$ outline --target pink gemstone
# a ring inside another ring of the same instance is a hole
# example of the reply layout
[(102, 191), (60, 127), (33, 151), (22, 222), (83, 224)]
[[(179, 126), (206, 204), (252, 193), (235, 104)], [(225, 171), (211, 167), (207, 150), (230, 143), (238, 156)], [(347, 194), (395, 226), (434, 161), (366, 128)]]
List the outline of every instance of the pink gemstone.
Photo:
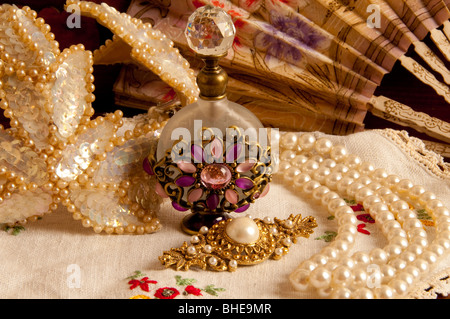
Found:
[(247, 210), (250, 206), (250, 204), (246, 204), (248, 205), (245, 205), (235, 210), (234, 212), (239, 213), (241, 213)]
[(195, 173), (197, 168), (196, 167), (196, 166), (190, 163), (186, 162), (178, 162), (177, 165), (183, 172), (190, 173)]
[(188, 210), (177, 203), (176, 202), (172, 202), (172, 204), (173, 208), (174, 208), (179, 211), (182, 211), (183, 212)]
[(212, 210), (216, 209), (219, 203), (219, 196), (216, 194), (212, 194), (207, 198), (206, 202), (209, 209)]
[(262, 198), (262, 197), (266, 196), (270, 189), (270, 184), (267, 184), (263, 190), (260, 197)]
[(193, 144), (191, 147), (191, 153), (195, 163), (202, 163), (204, 160), (204, 155), (203, 148), (200, 146), (196, 144)]
[(163, 198), (168, 198), (168, 196), (165, 192), (161, 184), (159, 183), (157, 183), (155, 187), (155, 192), (160, 196)]
[(255, 164), (255, 160), (248, 160), (240, 164), (236, 167), (236, 171), (240, 173), (246, 172), (251, 170)]
[(242, 144), (241, 143), (237, 143), (235, 144), (227, 150), (226, 158), (226, 162), (229, 163), (233, 163), (239, 156), (240, 155), (243, 148)]
[(200, 187), (189, 192), (188, 199), (189, 202), (193, 203), (200, 199), (203, 194), (203, 191)]
[(195, 178), (191, 176), (182, 176), (178, 178), (177, 178), (175, 182), (176, 184), (177, 185), (181, 187), (187, 187), (193, 185), (195, 182)]
[(212, 154), (213, 158), (217, 160), (223, 156), (223, 148), (222, 143), (219, 139), (215, 138), (211, 143), (210, 145), (211, 156)]
[(203, 185), (208, 188), (217, 190), (222, 188), (228, 185), (232, 178), (232, 174), (230, 170), (227, 165), (223, 164), (210, 164), (203, 169), (200, 176)]
[(237, 192), (233, 190), (229, 189), (225, 191), (225, 198), (232, 204), (237, 204), (239, 198)]
[(253, 187), (254, 185), (253, 181), (247, 178), (240, 178), (236, 180), (236, 186), (242, 189), (247, 190)]
[(261, 194), (259, 192), (255, 192), (252, 196), (252, 199), (258, 199), (259, 198)]
[(143, 162), (143, 168), (146, 173), (150, 175), (154, 175), (153, 169), (150, 163), (148, 158), (145, 158)]

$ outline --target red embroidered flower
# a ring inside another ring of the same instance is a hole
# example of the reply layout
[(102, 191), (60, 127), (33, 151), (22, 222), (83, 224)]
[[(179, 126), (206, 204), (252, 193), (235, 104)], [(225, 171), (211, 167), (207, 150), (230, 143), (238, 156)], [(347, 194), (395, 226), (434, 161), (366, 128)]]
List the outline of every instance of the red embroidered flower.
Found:
[(189, 285), (185, 288), (185, 292), (189, 294), (191, 294), (197, 296), (202, 296), (201, 289), (195, 287), (191, 285)]
[(371, 214), (360, 214), (356, 216), (358, 220), (362, 221), (366, 223), (375, 223), (375, 220), (369, 215)]
[(364, 234), (369, 235), (370, 235), (370, 232), (368, 230), (364, 229), (366, 226), (366, 224), (360, 224), (358, 225), (357, 226), (357, 231)]
[(130, 284), (130, 290), (131, 290), (139, 286), (140, 286), (141, 289), (147, 292), (149, 292), (149, 285), (147, 284), (155, 284), (158, 282), (153, 280), (148, 280), (148, 276), (143, 278), (139, 280), (135, 279), (129, 281), (128, 284)]
[(364, 209), (363, 205), (359, 204), (350, 206), (352, 209), (352, 210), (356, 212), (357, 211), (363, 211)]
[(159, 288), (154, 295), (156, 298), (163, 299), (173, 299), (181, 293), (175, 288), (167, 287), (163, 287), (165, 288)]

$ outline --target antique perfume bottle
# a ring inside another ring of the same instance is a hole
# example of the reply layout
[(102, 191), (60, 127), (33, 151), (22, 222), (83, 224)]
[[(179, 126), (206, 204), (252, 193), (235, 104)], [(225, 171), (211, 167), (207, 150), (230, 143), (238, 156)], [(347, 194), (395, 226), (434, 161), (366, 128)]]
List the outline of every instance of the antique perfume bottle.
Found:
[(267, 132), (257, 117), (244, 107), (228, 100), (226, 96), (227, 74), (219, 65), (219, 59), (227, 54), (233, 42), (235, 30), (231, 17), (221, 9), (208, 5), (198, 9), (190, 16), (185, 33), (190, 46), (206, 64), (197, 77), (200, 94), (198, 101), (184, 107), (169, 120), (161, 134), (156, 153), (148, 161), (159, 182), (155, 191), (163, 197), (170, 198), (173, 207), (179, 211), (192, 211), (182, 220), (182, 229), (189, 234), (197, 233), (202, 226), (210, 227), (215, 223), (228, 217), (228, 213), (245, 211), (257, 199), (268, 193), (272, 170), (269, 141)]

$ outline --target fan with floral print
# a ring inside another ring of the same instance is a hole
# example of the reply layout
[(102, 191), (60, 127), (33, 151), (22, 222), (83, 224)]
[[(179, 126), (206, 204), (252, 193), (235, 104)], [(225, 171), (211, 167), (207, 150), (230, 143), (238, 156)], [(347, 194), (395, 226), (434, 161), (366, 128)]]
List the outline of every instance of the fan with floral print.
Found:
[[(258, 116), (265, 125), (285, 130), (320, 131), (331, 134), (346, 134), (364, 129), (364, 120), (368, 111), (378, 116), (415, 128), (443, 141), (450, 141), (450, 137), (445, 128), (448, 124), (435, 118), (425, 121), (423, 115), (395, 101), (395, 97), (375, 96), (375, 90), (380, 86), (385, 75), (397, 64), (431, 88), (446, 101), (450, 103), (450, 72), (445, 64), (450, 52), (448, 19), (450, 12), (443, 0), (426, 1), (416, 0), (362, 0), (356, 1), (330, 0), (190, 0), (152, 1), (133, 1), (128, 9), (129, 14), (152, 22), (156, 28), (164, 29), (190, 61), (196, 61), (188, 48), (182, 32), (188, 16), (197, 8), (208, 4), (223, 8), (232, 16), (237, 32), (233, 47), (221, 64), (229, 74), (228, 95), (229, 99), (245, 106)], [(435, 48), (426, 43), (423, 38), (429, 34)], [(413, 50), (421, 59), (414, 58)], [(144, 90), (140, 94), (153, 94)], [(443, 30), (437, 27), (447, 25)]]

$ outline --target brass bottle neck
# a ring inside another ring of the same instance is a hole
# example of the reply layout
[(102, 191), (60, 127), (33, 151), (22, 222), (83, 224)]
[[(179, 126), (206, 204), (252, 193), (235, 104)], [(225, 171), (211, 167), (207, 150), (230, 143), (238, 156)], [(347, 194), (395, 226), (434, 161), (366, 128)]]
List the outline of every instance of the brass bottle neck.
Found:
[(221, 68), (219, 64), (219, 59), (223, 56), (199, 56), (204, 60), (205, 65), (202, 69), (197, 76), (197, 83), (200, 90), (200, 98), (207, 100), (217, 100), (222, 99), (226, 97), (226, 91), (228, 79), (227, 73)]

